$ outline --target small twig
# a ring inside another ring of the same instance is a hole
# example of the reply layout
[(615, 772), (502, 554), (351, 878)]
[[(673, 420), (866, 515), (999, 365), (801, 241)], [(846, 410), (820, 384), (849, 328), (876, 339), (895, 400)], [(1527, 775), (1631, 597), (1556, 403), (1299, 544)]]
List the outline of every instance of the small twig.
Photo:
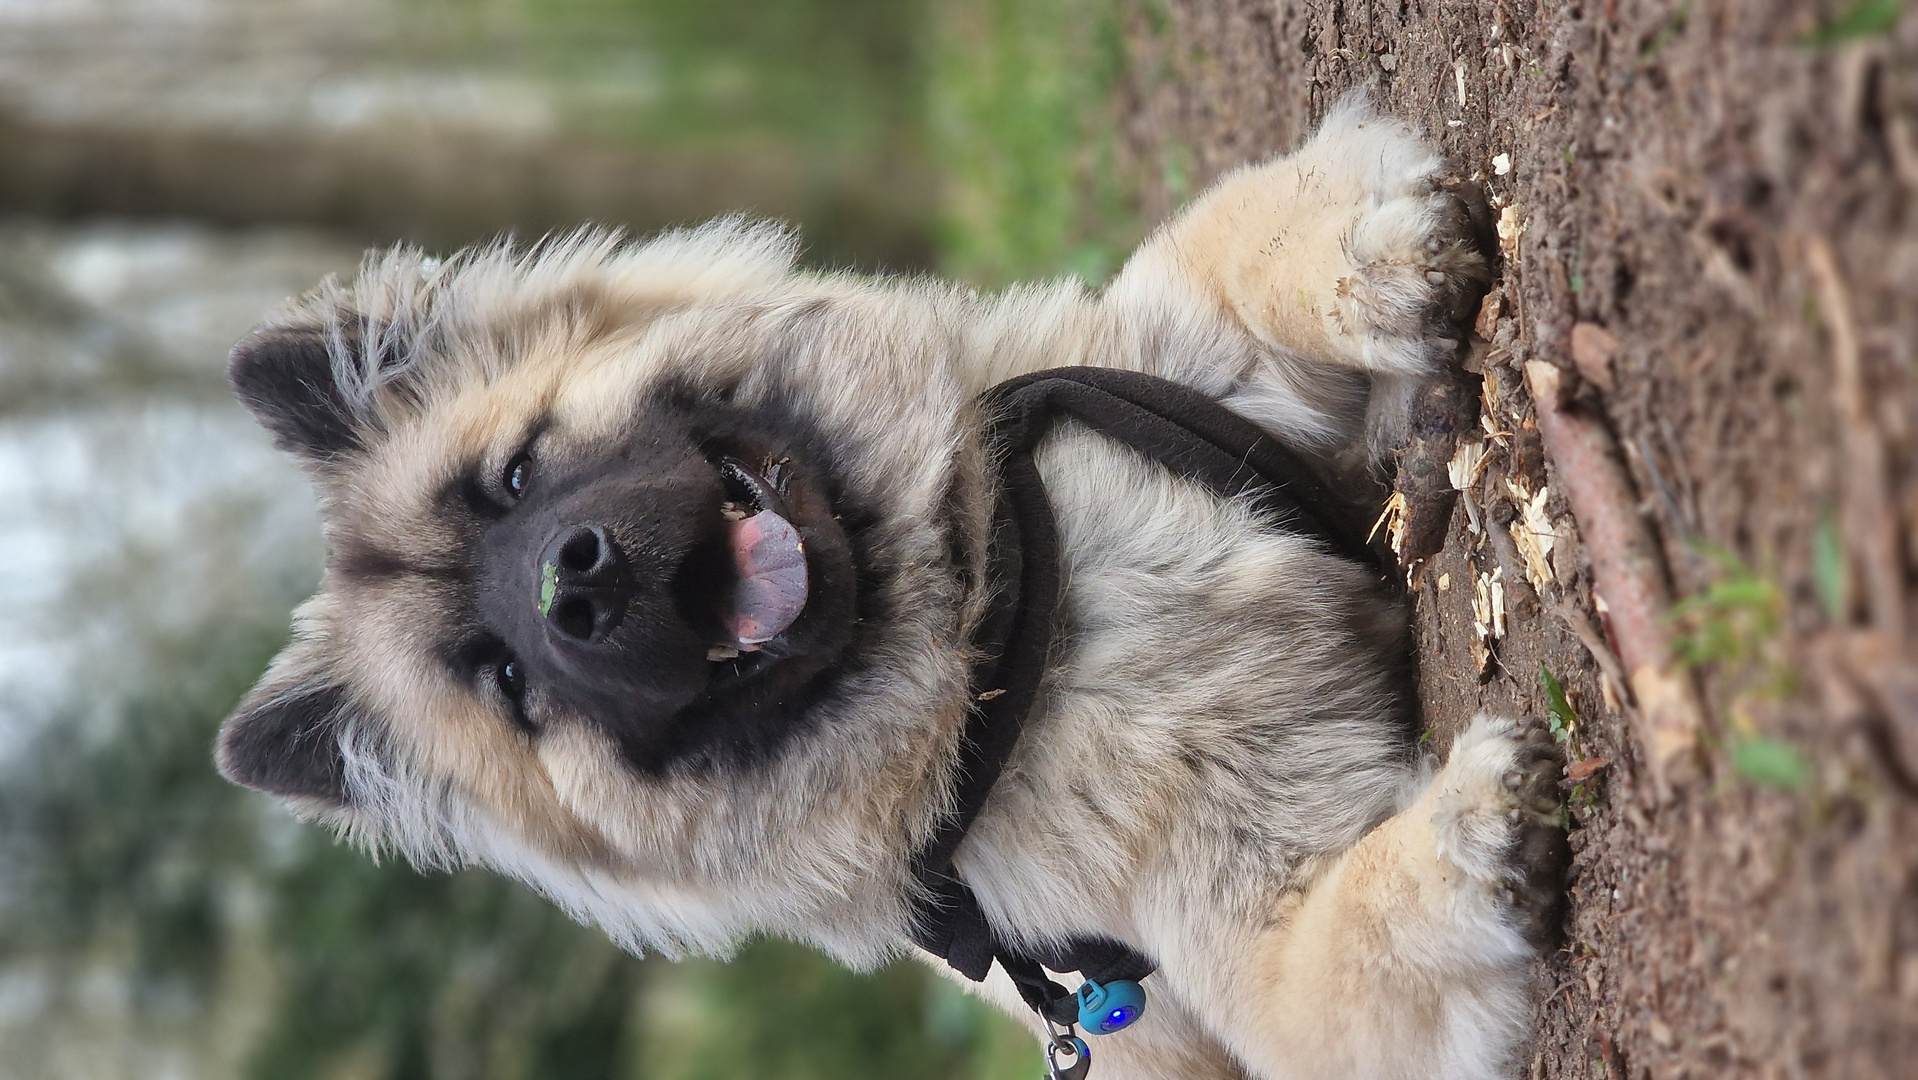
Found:
[(1682, 537), (1689, 537), (1690, 531), (1677, 499), (1659, 467), (1656, 456), (1648, 440), (1642, 437), (1632, 444), (1652, 481), (1674, 530)]
[(1655, 801), (1664, 802), (1673, 786), (1695, 772), (1697, 737), (1704, 724), (1704, 711), (1688, 672), (1676, 664), (1666, 614), (1670, 604), (1670, 587), (1657, 547), (1637, 509), (1637, 502), (1609, 431), (1598, 419), (1570, 408), (1562, 395), (1563, 372), (1549, 362), (1529, 361), (1524, 368), (1535, 404), (1539, 432), (1568, 498), (1591, 561), (1597, 591), (1605, 601), (1629, 686), (1639, 708), (1634, 730), (1649, 766)]
[(1669, 418), (1661, 413), (1653, 417), (1655, 427), (1664, 458), (1674, 465), (1675, 494), (1679, 497), (1680, 519), (1676, 526), (1682, 537), (1688, 537), (1697, 532), (1700, 517), (1695, 480), (1685, 474), (1682, 445)]
[(1525, 572), (1525, 564), (1511, 535), (1510, 526), (1487, 519), (1487, 539), (1495, 554), (1499, 565), (1503, 568), (1508, 591), (1516, 601), (1522, 602), (1537, 595), (1530, 585)]
[(1613, 691), (1628, 709), (1632, 707), (1629, 681), (1624, 667), (1605, 641), (1602, 634), (1582, 610), (1566, 598), (1561, 597), (1552, 602), (1552, 609), (1568, 626), (1597, 663), (1603, 676), (1611, 682)]
[(1828, 241), (1814, 235), (1805, 241), (1807, 263), (1818, 289), (1821, 314), (1831, 339), (1834, 399), (1840, 423), (1840, 439), (1843, 468), (1841, 517), (1845, 541), (1862, 568), (1872, 626), (1896, 645), (1902, 644), (1905, 633), (1905, 586), (1899, 551), (1897, 513), (1891, 505), (1889, 470), (1886, 451), (1869, 406), (1858, 339), (1848, 297)]

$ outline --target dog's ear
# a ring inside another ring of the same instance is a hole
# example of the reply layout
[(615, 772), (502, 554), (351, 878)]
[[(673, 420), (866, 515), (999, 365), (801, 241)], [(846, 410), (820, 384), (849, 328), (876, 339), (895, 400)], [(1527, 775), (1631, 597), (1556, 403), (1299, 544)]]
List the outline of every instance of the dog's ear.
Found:
[(350, 802), (345, 785), (345, 760), (340, 738), (356, 710), (350, 692), (313, 657), (313, 643), (296, 641), (279, 657), (263, 680), (243, 698), (219, 731), (215, 754), (220, 773), (235, 783), (279, 797), (344, 808)]
[(322, 326), (269, 326), (254, 332), (231, 349), (227, 369), (228, 380), (236, 396), (275, 437), (276, 446), (322, 466), (362, 447), (362, 433), (339, 380), (333, 354), (336, 343)]

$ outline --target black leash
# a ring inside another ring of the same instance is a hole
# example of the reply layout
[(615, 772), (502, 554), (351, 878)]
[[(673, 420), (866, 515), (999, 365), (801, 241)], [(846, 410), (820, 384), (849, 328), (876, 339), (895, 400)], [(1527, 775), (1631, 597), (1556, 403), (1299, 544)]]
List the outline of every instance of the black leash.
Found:
[[(1078, 1056), (1078, 1064), (1063, 1070), (1052, 1056), (1055, 1075), (1083, 1075), (1086, 1047), (1069, 1033), (1076, 1022), (1097, 1033), (1121, 1028), (1137, 1016), (1144, 998), (1129, 1006), (1137, 982), (1156, 970), (1153, 961), (1123, 943), (1103, 938), (1074, 939), (1041, 953), (1009, 946), (992, 932), (974, 894), (952, 868), (952, 857), (996, 782), (1034, 705), (1046, 667), (1059, 591), (1059, 544), (1055, 521), (1031, 452), (1060, 417), (1076, 420), (1147, 455), (1180, 476), (1195, 480), (1223, 498), (1248, 497), (1274, 525), (1318, 539), (1333, 552), (1381, 571), (1384, 562), (1365, 540), (1365, 523), (1351, 520), (1311, 467), (1252, 423), (1195, 389), (1142, 373), (1105, 368), (1067, 367), (1034, 373), (997, 384), (981, 397), (988, 416), (985, 439), (1001, 474), (987, 563), (995, 593), (974, 641), (973, 706), (962, 744), (954, 811), (914, 859), (915, 874), (929, 899), (919, 906), (914, 941), (972, 981), (983, 981), (995, 960), (1010, 975), (1028, 1005), (1067, 1034), (1055, 1035), (1052, 1050)], [(1075, 996), (1048, 977), (1045, 972), (1081, 971), (1088, 981)]]

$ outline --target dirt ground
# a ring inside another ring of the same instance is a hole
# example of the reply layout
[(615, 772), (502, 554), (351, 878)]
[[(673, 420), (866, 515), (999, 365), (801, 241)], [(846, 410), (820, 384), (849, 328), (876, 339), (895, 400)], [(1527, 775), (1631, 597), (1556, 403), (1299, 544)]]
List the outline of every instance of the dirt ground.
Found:
[[(1126, 40), (1133, 63), (1120, 103), (1128, 157), (1159, 215), (1224, 168), (1296, 145), (1346, 88), (1369, 85), (1388, 109), (1438, 139), (1462, 175), (1485, 182), (1508, 223), (1507, 257), (1469, 366), (1484, 371), (1485, 423), (1461, 438), (1485, 445), (1488, 467), (1454, 509), (1442, 549), (1414, 571), (1424, 711), (1441, 742), (1478, 710), (1548, 713), (1541, 664), (1563, 682), (1576, 717), (1569, 744), (1583, 782), (1569, 782), (1575, 860), (1566, 948), (1540, 964), (1532, 1077), (1906, 1077), (1918, 1075), (1918, 673), (1907, 644), (1912, 554), (1918, 550), (1914, 331), (1918, 331), (1918, 16), (1874, 31), (1873, 12), (1895, 20), (1898, 4), (1772, 0), (1503, 0), (1487, 4), (1433, 0), (1191, 0), (1131, 16)], [(1644, 713), (1622, 687), (1605, 690), (1598, 657), (1622, 647), (1595, 601), (1590, 522), (1575, 520), (1522, 376), (1526, 360), (1583, 372), (1579, 400), (1615, 434), (1636, 499), (1620, 508), (1647, 523), (1681, 609), (1655, 621), (1692, 658), (1674, 669), (1704, 694), (1695, 771), (1660, 799), (1643, 748)], [(1557, 540), (1527, 584), (1526, 554), (1495, 535), (1515, 519)], [(1488, 611), (1491, 574), (1503, 588), (1502, 636)]]

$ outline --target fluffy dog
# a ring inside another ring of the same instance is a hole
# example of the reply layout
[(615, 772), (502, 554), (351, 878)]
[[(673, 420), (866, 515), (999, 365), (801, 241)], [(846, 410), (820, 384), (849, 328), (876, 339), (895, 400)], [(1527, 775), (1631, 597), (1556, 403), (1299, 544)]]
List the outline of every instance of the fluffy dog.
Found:
[[(522, 252), (496, 245), (437, 262), (405, 249), (374, 256), (351, 286), (325, 283), (236, 346), (229, 370), (237, 394), (315, 479), (330, 552), (319, 592), (297, 612), (293, 640), (223, 728), (217, 756), (225, 775), (424, 867), (480, 864), (516, 876), (629, 948), (724, 953), (750, 933), (787, 935), (864, 968), (908, 950), (918, 897), (911, 859), (950, 810), (968, 709), (971, 635), (987, 608), (995, 472), (982, 443), (981, 391), (1011, 376), (1069, 364), (1151, 372), (1219, 399), (1368, 498), (1364, 447), (1390, 446), (1415, 383), (1447, 364), (1491, 271), (1429, 145), (1360, 102), (1346, 102), (1297, 154), (1229, 174), (1149, 240), (1101, 293), (1064, 281), (987, 296), (945, 283), (797, 271), (793, 236), (778, 227), (730, 219), (636, 244), (588, 231)], [(1525, 966), (1553, 912), (1555, 884), (1531, 862), (1555, 846), (1557, 762), (1536, 725), (1475, 720), (1435, 771), (1415, 746), (1404, 606), (1371, 572), (1096, 433), (1065, 424), (1035, 454), (1057, 522), (1064, 587), (1038, 706), (954, 862), (1000, 939), (1037, 947), (1075, 937), (1112, 938), (1157, 961), (1147, 1016), (1098, 1045), (1100, 1077), (1488, 1077), (1508, 1070), (1528, 1026)], [(985, 991), (1035, 1024), (1000, 974)]]

